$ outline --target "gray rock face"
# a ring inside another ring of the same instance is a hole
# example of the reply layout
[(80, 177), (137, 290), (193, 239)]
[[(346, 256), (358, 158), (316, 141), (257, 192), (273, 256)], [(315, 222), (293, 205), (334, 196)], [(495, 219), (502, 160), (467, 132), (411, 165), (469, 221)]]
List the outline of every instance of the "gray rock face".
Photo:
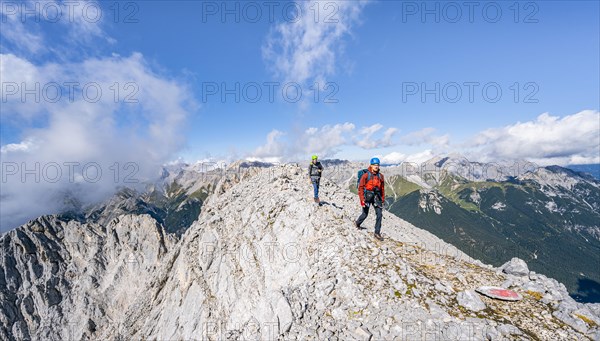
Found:
[[(206, 201), (198, 218), (179, 240), (169, 234), (149, 215), (121, 214), (105, 219), (103, 224), (74, 221), (53, 216), (41, 218), (0, 236), (0, 340), (112, 340), (329, 339), (333, 340), (456, 339), (512, 339), (534, 334), (538, 339), (580, 339), (597, 335), (598, 309), (573, 302), (558, 282), (539, 276), (535, 277), (560, 313), (555, 314), (535, 297), (526, 296), (521, 302), (498, 302), (465, 290), (483, 285), (499, 285), (511, 276), (474, 260), (431, 234), (385, 212), (383, 218), (384, 242), (374, 239), (369, 232), (375, 221), (372, 215), (362, 224), (370, 230), (359, 231), (352, 224), (360, 212), (357, 197), (325, 178), (321, 186), (322, 207), (314, 205), (304, 169), (290, 165), (249, 170), (240, 176), (222, 178)], [(562, 325), (557, 320), (578, 319)], [(466, 313), (458, 304), (473, 310)]]
[(486, 308), (486, 306), (481, 300), (477, 293), (473, 290), (468, 290), (457, 293), (457, 300), (459, 305), (472, 311), (478, 312)]
[(127, 309), (132, 298), (139, 295), (167, 252), (174, 244), (176, 240), (166, 235), (154, 219), (147, 215), (121, 215), (106, 226), (63, 220), (55, 216), (41, 217), (17, 229), (4, 234), (0, 239), (0, 295), (2, 303), (0, 307), (0, 340), (60, 340), (92, 338), (101, 326), (111, 324), (121, 312)]

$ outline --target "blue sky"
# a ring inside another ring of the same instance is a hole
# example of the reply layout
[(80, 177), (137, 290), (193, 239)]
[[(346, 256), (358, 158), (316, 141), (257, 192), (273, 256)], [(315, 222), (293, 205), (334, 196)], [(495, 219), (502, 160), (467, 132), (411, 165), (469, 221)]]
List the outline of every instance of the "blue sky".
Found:
[[(235, 3), (188, 1), (149, 1), (130, 3), (99, 3), (103, 18), (96, 23), (58, 23), (47, 22), (48, 13), (42, 13), (38, 23), (33, 16), (19, 17), (22, 7), (17, 10), (4, 4), (2, 52), (30, 62), (39, 68), (52, 63), (64, 65), (117, 56), (124, 59), (139, 53), (148, 72), (185, 90), (193, 104), (186, 107), (186, 121), (178, 126), (181, 142), (166, 158), (181, 157), (189, 161), (207, 158), (227, 159), (247, 157), (282, 160), (306, 157), (314, 152), (330, 157), (365, 159), (373, 155), (385, 156), (394, 152), (408, 157), (422, 153), (467, 152), (473, 145), (471, 141), (487, 129), (501, 130), (513, 125), (530, 122), (533, 129), (539, 129), (538, 116), (547, 112), (559, 126), (561, 119), (588, 110), (596, 111), (582, 118), (589, 125), (596, 118), (599, 105), (599, 2), (589, 1), (519, 2), (517, 14), (514, 2), (477, 2), (469, 19), (469, 7), (457, 2), (462, 16), (455, 20), (457, 8), (445, 2), (364, 2), (278, 3), (270, 20), (265, 2)], [(253, 82), (299, 83), (303, 88), (303, 99), (298, 103), (287, 103), (279, 93), (272, 104), (268, 100), (265, 86), (257, 104), (243, 99), (237, 104), (231, 94), (222, 102), (219, 93), (203, 97), (208, 83), (233, 88), (237, 82), (242, 87)], [(20, 144), (32, 134), (31, 127), (43, 129), (49, 119), (43, 108), (33, 118), (21, 119), (18, 105), (3, 108), (2, 145)], [(23, 47), (23, 41), (10, 36), (6, 30), (15, 30), (15, 16), (24, 30), (39, 37), (41, 47), (35, 51)], [(136, 108), (115, 108), (117, 130), (139, 125)], [(323, 103), (326, 95), (335, 88), (322, 89), (319, 103), (310, 102), (314, 92), (308, 88), (316, 81), (335, 83), (337, 103)], [(503, 94), (496, 103), (487, 102), (480, 91), (485, 84), (492, 84), (492, 94), (498, 86)], [(493, 138), (475, 153), (483, 158), (506, 157), (489, 153), (498, 149)], [(420, 99), (421, 84), (433, 89), (440, 83), (440, 102), (436, 103), (434, 94)], [(568, 150), (584, 161), (595, 161), (590, 150), (581, 151), (574, 147)], [(454, 96), (458, 84), (463, 94), (455, 104), (443, 97), (444, 86)], [(360, 131), (368, 127), (376, 131), (369, 138), (376, 143), (357, 143), (367, 138)], [(469, 102), (465, 82), (475, 82), (473, 103)], [(523, 152), (515, 157), (543, 159), (545, 154)], [(419, 86), (416, 94), (406, 95), (408, 83)], [(558, 163), (570, 161), (568, 152), (560, 152)], [(299, 72), (293, 69), (307, 60), (313, 63)], [(299, 6), (304, 10), (297, 21), (290, 20)], [(421, 17), (423, 6), (438, 13)], [(317, 128), (315, 136), (305, 136), (308, 128)], [(267, 145), (268, 134), (275, 131), (272, 145)], [(261, 18), (254, 20), (256, 7), (261, 8)], [(222, 17), (224, 6), (234, 12)], [(73, 11), (81, 16), (83, 3)], [(515, 85), (521, 88), (515, 103)], [(538, 103), (526, 103), (528, 94)], [(529, 150), (538, 149), (535, 140)], [(36, 2), (28, 2), (25, 6), (34, 7)], [(354, 127), (341, 128), (347, 122)]]
[[(567, 3), (563, 2), (536, 3), (537, 11), (531, 18), (538, 23), (523, 23), (534, 10), (521, 3), (519, 23), (515, 23), (514, 10), (507, 4), (500, 4), (503, 14), (498, 23), (489, 23), (476, 8), (472, 23), (468, 21), (466, 7), (462, 7), (464, 19), (456, 23), (448, 23), (442, 12), (439, 24), (431, 14), (424, 23), (418, 15), (408, 15), (404, 23), (402, 17), (406, 4), (399, 2), (371, 2), (362, 7), (359, 19), (352, 21), (351, 32), (340, 37), (331, 48), (336, 54), (335, 71), (325, 77), (339, 86), (338, 104), (312, 104), (307, 108), (285, 103), (234, 103), (231, 95), (224, 105), (211, 96), (194, 117), (186, 155), (201, 157), (203, 152), (214, 154), (227, 153), (233, 148), (243, 154), (247, 148), (264, 143), (265, 137), (273, 128), (288, 133), (292, 130), (351, 122), (358, 128), (378, 123), (399, 129), (397, 136), (428, 127), (434, 127), (440, 135), (448, 134), (455, 140), (465, 139), (484, 129), (533, 120), (545, 111), (561, 117), (587, 109), (598, 109), (598, 45), (598, 4), (594, 2)], [(206, 16), (206, 23), (202, 22), (203, 6), (198, 3), (178, 2), (167, 11), (161, 1), (140, 7), (140, 24), (123, 30), (133, 37), (154, 37), (143, 42), (116, 36), (129, 49), (143, 52), (147, 57), (191, 74), (197, 91), (203, 90), (197, 83), (210, 82), (244, 83), (283, 80), (272, 73), (268, 63), (260, 52), (273, 26), (263, 12), (263, 20), (249, 24), (242, 14), (238, 24), (230, 14), (222, 24), (219, 13)], [(402, 103), (402, 82), (425, 82), (432, 87), (437, 83), (462, 82), (499, 83), (504, 93), (498, 103), (488, 103), (478, 93), (473, 104), (461, 99), (457, 104), (443, 101), (435, 104), (431, 95), (424, 104), (415, 96)], [(538, 103), (523, 103), (524, 97), (536, 88), (521, 89), (519, 101), (514, 104), (512, 85), (517, 83), (523, 86), (529, 82), (535, 83), (538, 90), (533, 97)], [(365, 158), (377, 151), (345, 147), (339, 156)], [(417, 151), (425, 146), (405, 146), (397, 149)], [(178, 25), (166, 17), (178, 17)], [(275, 16), (281, 18), (281, 12), (275, 11)]]

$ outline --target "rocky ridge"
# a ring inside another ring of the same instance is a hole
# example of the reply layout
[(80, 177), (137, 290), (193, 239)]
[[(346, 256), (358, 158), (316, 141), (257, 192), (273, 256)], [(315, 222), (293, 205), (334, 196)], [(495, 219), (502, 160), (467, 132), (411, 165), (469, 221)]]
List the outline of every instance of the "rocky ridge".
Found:
[[(417, 228), (388, 212), (384, 212), (383, 226), (384, 242), (372, 239), (373, 216), (363, 224), (368, 230), (357, 230), (352, 223), (359, 213), (356, 196), (325, 178), (321, 187), (322, 206), (313, 205), (305, 169), (291, 164), (264, 169), (249, 169), (243, 173), (221, 178), (211, 196), (205, 202), (199, 217), (179, 240), (169, 234), (149, 215), (121, 214), (105, 224), (79, 222), (54, 216), (42, 217), (0, 237), (0, 296), (0, 338), (10, 340), (87, 339), (140, 340), (144, 339), (175, 340), (259, 339), (406, 340), (442, 339), (453, 340), (575, 340), (600, 340), (600, 305), (573, 302), (562, 284), (528, 270), (525, 262), (515, 259), (499, 268), (482, 264), (426, 231)], [(472, 291), (482, 285), (502, 286), (519, 292), (524, 298), (517, 302), (497, 301)]]

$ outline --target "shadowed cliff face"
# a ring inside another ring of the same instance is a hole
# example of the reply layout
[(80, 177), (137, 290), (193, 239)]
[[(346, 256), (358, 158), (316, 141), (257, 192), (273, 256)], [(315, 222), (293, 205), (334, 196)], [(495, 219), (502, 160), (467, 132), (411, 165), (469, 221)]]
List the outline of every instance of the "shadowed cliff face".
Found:
[[(386, 239), (382, 243), (372, 238), (373, 215), (363, 223), (367, 230), (357, 230), (352, 223), (359, 213), (357, 197), (325, 178), (321, 186), (322, 207), (312, 203), (312, 190), (303, 168), (288, 165), (262, 169), (249, 169), (243, 173), (222, 177), (204, 204), (198, 218), (178, 241), (149, 215), (121, 214), (104, 224), (72, 221), (55, 216), (43, 217), (0, 237), (0, 296), (0, 333), (3, 339), (181, 339), (192, 340), (211, 339), (383, 339), (418, 340), (435, 335), (437, 339), (467, 340), (599, 338), (600, 312), (597, 305), (585, 305), (574, 302), (560, 283), (529, 271), (521, 261), (498, 269), (474, 260), (433, 235), (385, 211), (382, 231)], [(482, 285), (494, 285), (513, 289), (524, 297), (521, 301), (509, 303), (488, 298), (470, 291)]]
[(150, 215), (120, 215), (105, 226), (68, 220), (57, 216), (44, 216), (5, 234), (0, 239), (0, 294), (2, 298), (0, 313), (2, 339), (17, 340), (65, 340), (77, 338), (92, 338), (94, 333), (129, 306), (128, 301), (140, 294), (150, 277), (176, 239), (167, 235)]

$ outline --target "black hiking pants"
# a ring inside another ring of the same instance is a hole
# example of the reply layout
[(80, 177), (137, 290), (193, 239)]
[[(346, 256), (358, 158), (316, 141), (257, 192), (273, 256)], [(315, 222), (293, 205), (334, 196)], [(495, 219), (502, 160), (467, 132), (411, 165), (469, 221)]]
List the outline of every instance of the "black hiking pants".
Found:
[(382, 217), (382, 208), (378, 205), (373, 205), (368, 203), (367, 202), (363, 208), (362, 206), (362, 214), (361, 214), (356, 222), (359, 226), (361, 225), (363, 221), (367, 218), (369, 211), (370, 206), (373, 206), (376, 214), (375, 231), (376, 234), (380, 234)]

